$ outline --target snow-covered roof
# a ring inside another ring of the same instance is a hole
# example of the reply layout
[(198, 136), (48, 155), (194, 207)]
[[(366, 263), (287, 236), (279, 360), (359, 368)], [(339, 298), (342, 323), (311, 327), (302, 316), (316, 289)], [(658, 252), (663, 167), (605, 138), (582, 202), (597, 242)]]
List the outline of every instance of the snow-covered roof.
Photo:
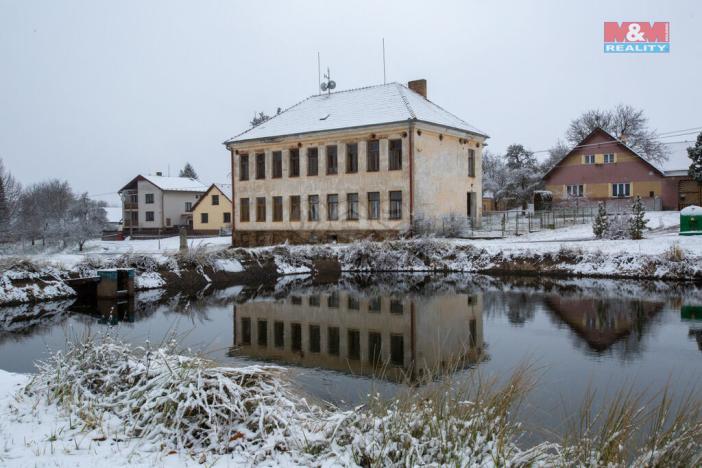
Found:
[(232, 199), (232, 184), (220, 183), (215, 183), (214, 185), (231, 201)]
[(153, 175), (141, 176), (164, 191), (182, 191), (203, 192), (207, 190), (208, 186), (196, 179), (183, 177), (173, 177)]
[(690, 205), (681, 210), (680, 213), (682, 215), (693, 215), (697, 216), (698, 215), (702, 215), (702, 208), (698, 206), (694, 205)]
[(668, 143), (665, 144), (668, 154), (668, 160), (656, 165), (668, 176), (683, 176), (687, 175), (691, 162), (687, 149), (689, 147), (694, 146), (695, 142), (693, 141), (680, 141), (682, 142)]
[(487, 137), (485, 133), (398, 82), (343, 91), (311, 96), (268, 120), (237, 135), (225, 142), (229, 143), (308, 133), (416, 120), (452, 128)]

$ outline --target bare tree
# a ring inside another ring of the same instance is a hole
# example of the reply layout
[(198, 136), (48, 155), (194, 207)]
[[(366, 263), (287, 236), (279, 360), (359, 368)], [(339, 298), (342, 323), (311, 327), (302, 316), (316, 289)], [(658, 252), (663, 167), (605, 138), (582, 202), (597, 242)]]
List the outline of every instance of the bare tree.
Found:
[(105, 211), (106, 202), (93, 200), (89, 198), (87, 193), (82, 193), (73, 203), (70, 212), (70, 217), (73, 228), (70, 232), (70, 238), (77, 243), (80, 251), (82, 251), (86, 241), (100, 236), (107, 222), (106, 209)]
[(0, 243), (9, 241), (16, 237), (17, 221), (17, 214), (19, 206), (19, 201), (21, 193), (21, 186), (5, 168), (2, 159), (0, 159)]
[(483, 175), (483, 190), (492, 192), (496, 205), (505, 197), (507, 185), (509, 177), (507, 168), (503, 157), (493, 153), (489, 150), (485, 150), (482, 157)]
[(666, 147), (659, 141), (656, 131), (648, 128), (648, 121), (642, 109), (637, 109), (629, 105), (619, 104), (614, 109), (606, 110), (597, 109), (587, 111), (571, 122), (566, 133), (567, 140), (573, 145), (577, 145), (596, 128), (600, 127), (624, 143), (650, 162), (662, 162), (668, 159)]
[(527, 150), (520, 144), (512, 144), (508, 148), (505, 154), (505, 161), (508, 172), (508, 177), (505, 192), (510, 196), (521, 202), (522, 208), (526, 209), (533, 192), (540, 186), (542, 173), (532, 152)]
[(571, 147), (560, 139), (558, 139), (556, 143), (548, 150), (548, 157), (542, 164), (542, 170), (544, 173), (550, 170), (558, 164), (570, 151)]

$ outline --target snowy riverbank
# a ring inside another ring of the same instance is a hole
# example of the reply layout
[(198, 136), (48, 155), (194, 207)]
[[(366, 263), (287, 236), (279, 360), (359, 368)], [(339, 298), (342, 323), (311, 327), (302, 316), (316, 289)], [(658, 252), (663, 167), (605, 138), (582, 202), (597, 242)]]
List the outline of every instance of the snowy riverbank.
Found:
[(0, 275), (0, 305), (14, 304), (69, 297), (75, 292), (62, 281), (67, 278), (93, 276), (99, 268), (129, 267), (136, 268), (136, 289), (170, 288), (191, 289), (213, 284), (247, 284), (271, 280), (287, 274), (337, 274), (343, 271), (470, 272), (490, 274), (512, 274), (601, 277), (679, 281), (702, 281), (702, 238), (678, 236), (678, 212), (656, 212), (648, 214), (650, 228), (642, 240), (595, 240), (589, 225), (579, 225), (562, 229), (537, 232), (522, 236), (491, 240), (442, 239), (425, 238), (380, 242), (362, 241), (349, 244), (329, 244), (306, 246), (283, 246), (245, 249), (228, 247), (228, 238), (199, 239), (192, 241), (189, 253), (179, 254), (174, 248), (174, 238), (161, 241), (162, 250), (153, 251), (158, 241), (91, 242), (84, 254), (69, 253), (2, 259), (4, 269)]

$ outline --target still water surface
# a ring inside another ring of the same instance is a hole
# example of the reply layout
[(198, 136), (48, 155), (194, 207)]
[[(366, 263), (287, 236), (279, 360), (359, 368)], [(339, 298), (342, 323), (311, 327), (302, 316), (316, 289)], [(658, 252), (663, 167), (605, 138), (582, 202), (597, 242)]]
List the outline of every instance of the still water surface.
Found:
[(307, 278), (286, 278), (283, 282), (254, 290), (237, 287), (170, 296), (161, 291), (141, 292), (133, 302), (116, 307), (111, 302), (83, 308), (69, 301), (14, 308), (13, 315), (21, 315), (36, 307), (44, 316), (32, 322), (17, 320), (5, 324), (0, 334), (0, 369), (16, 372), (32, 372), (34, 362), (53, 350), (62, 348), (67, 340), (109, 329), (132, 344), (157, 343), (175, 333), (184, 347), (203, 352), (221, 364), (234, 366), (266, 362), (289, 367), (293, 383), (312, 396), (346, 408), (364, 402), (372, 391), (388, 396), (421, 386), (425, 375), (438, 369), (450, 369), (457, 382), (477, 369), (484, 375), (505, 378), (518, 366), (529, 363), (538, 381), (519, 414), (529, 428), (558, 432), (567, 416), (576, 412), (589, 388), (602, 396), (632, 386), (652, 394), (668, 385), (679, 393), (699, 386), (702, 375), (702, 289), (696, 286), (602, 280), (551, 280), (495, 278), (476, 276), (381, 275), (360, 277), (350, 276), (332, 284), (314, 284)]

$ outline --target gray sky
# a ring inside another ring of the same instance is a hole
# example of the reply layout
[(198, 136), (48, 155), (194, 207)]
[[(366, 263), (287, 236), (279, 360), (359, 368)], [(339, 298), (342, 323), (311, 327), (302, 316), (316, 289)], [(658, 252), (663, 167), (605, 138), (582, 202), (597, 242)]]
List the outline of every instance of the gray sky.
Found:
[[(270, 1), (66, 1), (0, 0), (0, 157), (19, 180), (26, 184), (53, 177), (69, 180), (75, 190), (98, 194), (116, 191), (138, 173), (169, 172), (173, 175), (189, 160), (205, 182), (228, 180), (229, 168), (222, 141), (246, 128), (255, 111), (275, 112), (317, 92), (317, 50), (340, 90), (382, 83), (381, 39), (385, 37), (388, 82), (427, 78), (429, 98), (491, 135), (490, 148), (498, 152), (516, 141), (535, 151), (549, 147), (565, 130), (569, 121), (586, 109), (626, 103), (645, 109), (652, 126), (662, 132), (702, 126), (702, 37), (702, 1), (511, 1), (407, 1), (390, 2)], [(603, 21), (670, 21), (671, 54), (603, 54)], [(101, 197), (116, 202), (115, 194)]]

